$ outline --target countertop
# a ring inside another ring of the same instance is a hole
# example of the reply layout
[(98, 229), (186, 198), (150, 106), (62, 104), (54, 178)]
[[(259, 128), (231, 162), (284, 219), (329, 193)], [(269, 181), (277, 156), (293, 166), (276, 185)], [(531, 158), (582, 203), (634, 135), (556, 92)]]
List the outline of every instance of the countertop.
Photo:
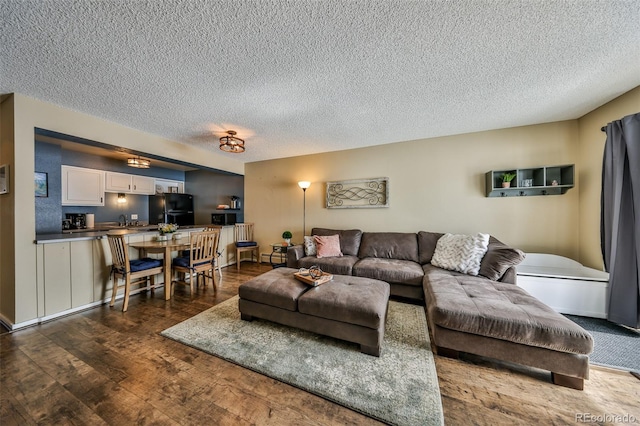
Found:
[[(36, 234), (35, 244), (51, 243), (69, 241), (75, 241), (95, 239), (99, 239), (109, 234), (131, 234), (153, 232), (157, 232), (157, 225), (148, 225), (145, 226), (111, 227), (101, 228), (67, 230), (61, 233), (41, 234)], [(181, 226), (178, 231), (183, 230), (188, 230), (196, 228), (203, 228), (211, 224), (204, 224), (202, 225), (195, 225)]]

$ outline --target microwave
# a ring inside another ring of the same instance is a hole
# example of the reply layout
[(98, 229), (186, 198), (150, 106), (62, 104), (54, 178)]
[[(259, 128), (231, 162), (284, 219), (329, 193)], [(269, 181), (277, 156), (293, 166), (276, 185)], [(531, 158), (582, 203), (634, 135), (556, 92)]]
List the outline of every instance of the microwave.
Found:
[(211, 223), (215, 225), (223, 226), (230, 225), (235, 225), (237, 221), (237, 213), (213, 213), (211, 216)]

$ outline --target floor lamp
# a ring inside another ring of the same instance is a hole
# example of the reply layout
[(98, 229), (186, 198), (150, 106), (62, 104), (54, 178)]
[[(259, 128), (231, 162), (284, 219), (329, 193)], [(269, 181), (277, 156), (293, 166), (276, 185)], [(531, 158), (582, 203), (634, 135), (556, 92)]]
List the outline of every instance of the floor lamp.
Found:
[(311, 182), (307, 181), (299, 181), (298, 183), (299, 187), (303, 190), (303, 237), (306, 233), (306, 191), (310, 186)]

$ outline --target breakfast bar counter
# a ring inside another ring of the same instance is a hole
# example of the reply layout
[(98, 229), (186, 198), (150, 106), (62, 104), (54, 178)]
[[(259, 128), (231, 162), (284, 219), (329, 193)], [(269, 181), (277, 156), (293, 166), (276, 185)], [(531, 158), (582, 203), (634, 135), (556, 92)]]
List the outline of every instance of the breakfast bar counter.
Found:
[[(15, 329), (45, 321), (82, 310), (109, 303), (113, 286), (111, 271), (111, 254), (106, 234), (125, 234), (130, 256), (133, 260), (140, 256), (140, 250), (148, 247), (134, 248), (138, 245), (154, 242), (158, 234), (157, 225), (143, 226), (120, 227), (71, 230), (58, 233), (36, 234), (34, 245), (36, 252), (36, 291), (37, 317), (32, 320), (14, 324), (10, 328)], [(233, 226), (224, 226), (220, 237), (219, 250), (224, 254), (219, 258), (221, 268), (235, 262)], [(190, 232), (203, 230), (207, 225), (180, 226), (178, 232), (183, 235), (181, 242), (188, 243)], [(161, 284), (167, 280), (164, 273), (156, 276), (156, 283)], [(151, 254), (151, 257), (166, 255), (166, 249), (160, 254)]]
[[(113, 227), (106, 227), (102, 228), (67, 230), (57, 233), (36, 234), (35, 244), (42, 244), (75, 240), (76, 241), (98, 239), (110, 234), (140, 234), (147, 233), (158, 234), (157, 225), (147, 225), (145, 226)], [(202, 229), (210, 225), (190, 225), (186, 226), (181, 226), (178, 230), (190, 231)]]

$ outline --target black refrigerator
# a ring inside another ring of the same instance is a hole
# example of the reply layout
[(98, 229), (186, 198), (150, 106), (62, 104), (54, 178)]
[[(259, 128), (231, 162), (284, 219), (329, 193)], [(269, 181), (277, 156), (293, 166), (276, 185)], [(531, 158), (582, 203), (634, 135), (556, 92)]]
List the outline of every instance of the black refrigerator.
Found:
[(168, 223), (172, 223), (181, 226), (190, 225), (194, 225), (193, 196), (189, 194), (173, 193), (149, 196), (149, 224)]

